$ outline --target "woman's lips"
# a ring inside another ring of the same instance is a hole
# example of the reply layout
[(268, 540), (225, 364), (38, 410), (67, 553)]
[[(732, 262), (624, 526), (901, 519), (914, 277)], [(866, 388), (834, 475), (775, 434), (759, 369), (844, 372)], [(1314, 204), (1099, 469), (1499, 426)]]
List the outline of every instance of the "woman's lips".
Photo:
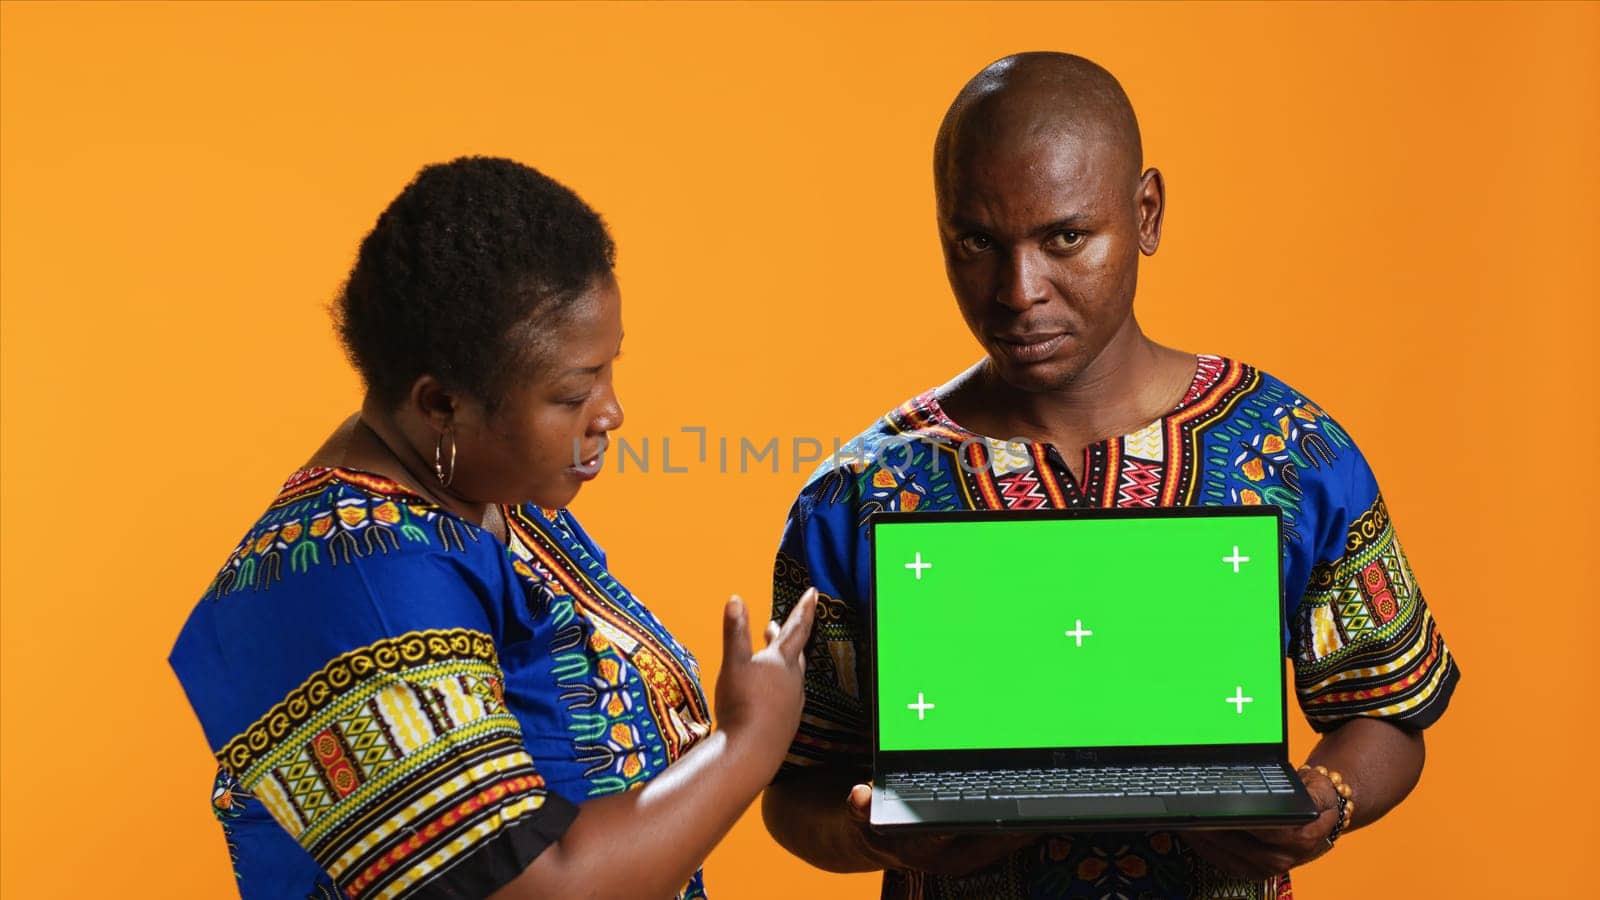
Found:
[(1025, 365), (1043, 361), (1051, 357), (1071, 337), (1070, 332), (1047, 336), (1030, 336), (1022, 338), (997, 338), (996, 347), (1002, 356), (1016, 363)]
[(570, 467), (569, 470), (582, 480), (586, 481), (595, 478), (600, 472), (602, 465), (602, 455), (597, 455), (591, 459)]
[(578, 451), (576, 440), (574, 444), (574, 465), (569, 467), (569, 471), (583, 481), (591, 480), (598, 475), (603, 464), (604, 455), (610, 442), (603, 438), (601, 443), (597, 450), (590, 456), (578, 461), (576, 455)]

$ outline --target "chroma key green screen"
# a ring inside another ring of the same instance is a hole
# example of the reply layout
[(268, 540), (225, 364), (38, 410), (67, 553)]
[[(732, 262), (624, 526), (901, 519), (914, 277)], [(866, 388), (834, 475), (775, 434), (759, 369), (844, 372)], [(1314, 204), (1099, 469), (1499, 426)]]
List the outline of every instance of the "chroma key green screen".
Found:
[(874, 522), (879, 746), (883, 751), (1265, 743), (1283, 740), (1277, 521), (1273, 516), (1218, 515), (1145, 518), (938, 520), (880, 518)]

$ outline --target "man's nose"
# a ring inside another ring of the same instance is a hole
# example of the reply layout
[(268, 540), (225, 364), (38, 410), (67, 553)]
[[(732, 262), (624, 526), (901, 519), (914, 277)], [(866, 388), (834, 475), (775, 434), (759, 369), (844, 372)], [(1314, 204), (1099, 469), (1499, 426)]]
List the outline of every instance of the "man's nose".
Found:
[(1045, 300), (1047, 296), (1047, 285), (1044, 273), (1045, 267), (1036, 254), (1022, 248), (1015, 248), (1011, 251), (1003, 272), (1003, 280), (997, 293), (997, 302), (1011, 309), (1022, 311)]

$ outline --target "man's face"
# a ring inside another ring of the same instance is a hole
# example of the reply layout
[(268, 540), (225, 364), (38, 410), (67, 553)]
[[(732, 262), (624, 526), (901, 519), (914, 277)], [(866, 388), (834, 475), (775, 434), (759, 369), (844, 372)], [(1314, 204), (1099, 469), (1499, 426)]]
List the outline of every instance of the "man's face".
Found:
[(1140, 186), (1136, 168), (1107, 140), (1096, 135), (1059, 132), (1001, 141), (958, 155), (946, 175), (939, 212), (941, 236), (948, 276), (965, 320), (990, 357), (994, 369), (1009, 385), (1032, 392), (1059, 390), (1072, 383), (1130, 322), (1140, 248)]

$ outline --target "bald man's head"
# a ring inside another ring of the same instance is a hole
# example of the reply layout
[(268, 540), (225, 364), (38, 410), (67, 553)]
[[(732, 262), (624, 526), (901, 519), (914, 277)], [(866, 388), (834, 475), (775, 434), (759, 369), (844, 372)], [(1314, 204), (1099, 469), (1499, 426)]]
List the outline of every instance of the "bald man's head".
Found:
[(1094, 63), (1062, 53), (1027, 53), (996, 61), (968, 83), (951, 107), (940, 130), (935, 156), (938, 223), (948, 276), (965, 320), (989, 354), (989, 370), (1013, 387), (1028, 392), (1065, 390), (1111, 347), (1125, 347), (1140, 334), (1132, 312), (1140, 256), (1153, 254), (1159, 245), (1164, 197), (1163, 179), (1155, 168), (1143, 172), (1139, 131), (1131, 105), (1115, 78)]
[(956, 169), (975, 154), (1011, 151), (1039, 141), (1070, 140), (1101, 145), (1104, 163), (1117, 166), (1132, 184), (1142, 168), (1142, 148), (1138, 124), (1131, 103), (1115, 77), (1094, 62), (1078, 56), (1055, 52), (1031, 52), (1012, 55), (990, 64), (967, 83), (948, 109), (937, 135), (934, 158), (935, 188), (942, 209)]

